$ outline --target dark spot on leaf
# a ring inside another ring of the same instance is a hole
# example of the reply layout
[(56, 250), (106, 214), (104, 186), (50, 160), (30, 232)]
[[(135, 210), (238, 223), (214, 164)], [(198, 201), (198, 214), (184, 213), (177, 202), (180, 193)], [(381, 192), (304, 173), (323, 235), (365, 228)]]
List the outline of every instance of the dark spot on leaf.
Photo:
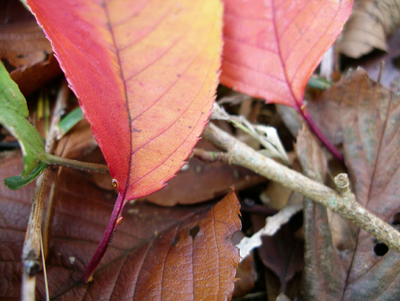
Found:
[(193, 127), (189, 126), (187, 127), (190, 129)]
[(178, 79), (180, 76), (181, 78), (181, 74), (177, 74)]
[(389, 250), (388, 246), (383, 243), (377, 243), (374, 248), (374, 252), (376, 256), (380, 256), (380, 257), (385, 255), (388, 251)]
[(392, 225), (398, 225), (396, 226), (400, 225), (400, 212), (397, 213), (393, 216)]
[(400, 69), (400, 56), (396, 56), (398, 57), (393, 58), (392, 62), (395, 68)]
[(132, 128), (132, 132), (136, 132), (141, 133), (142, 131), (142, 130), (134, 128)]
[(173, 246), (177, 246), (179, 243), (179, 237), (175, 237), (174, 241), (172, 243)]
[(190, 229), (189, 232), (189, 234), (194, 240), (200, 230), (200, 228), (197, 224), (196, 226)]

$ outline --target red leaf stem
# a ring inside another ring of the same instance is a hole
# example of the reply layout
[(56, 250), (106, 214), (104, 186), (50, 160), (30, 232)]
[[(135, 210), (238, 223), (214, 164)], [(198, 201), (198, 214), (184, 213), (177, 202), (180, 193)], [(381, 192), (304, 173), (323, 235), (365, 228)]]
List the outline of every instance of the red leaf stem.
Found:
[(97, 267), (104, 255), (107, 250), (108, 246), (111, 242), (114, 234), (118, 225), (117, 220), (121, 217), (122, 213), (125, 203), (123, 195), (119, 193), (111, 215), (110, 219), (103, 236), (95, 253), (92, 257), (85, 269), (83, 276), (83, 282), (86, 283), (90, 282)]

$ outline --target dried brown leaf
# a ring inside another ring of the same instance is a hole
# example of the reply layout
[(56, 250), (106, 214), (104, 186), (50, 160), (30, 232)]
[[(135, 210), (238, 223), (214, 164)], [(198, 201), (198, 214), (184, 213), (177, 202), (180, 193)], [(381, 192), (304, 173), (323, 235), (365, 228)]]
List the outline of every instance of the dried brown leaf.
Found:
[(393, 33), (400, 23), (400, 0), (359, 0), (354, 2), (354, 5), (352, 13), (345, 27), (342, 38), (339, 42), (339, 50), (346, 55), (353, 58), (358, 58), (363, 55), (368, 53), (375, 48), (386, 51), (387, 47), (386, 43), (387, 37)]
[[(262, 246), (257, 249), (259, 255), (264, 265), (274, 272), (280, 281), (281, 286), (279, 291), (284, 293), (290, 280), (292, 280), (296, 273), (302, 271), (304, 265), (303, 256), (303, 241), (295, 237), (294, 234), (296, 225), (290, 223), (283, 225), (277, 233), (273, 236), (262, 236)], [(265, 220), (262, 216), (253, 214), (251, 217), (255, 231), (264, 226)]]
[[(232, 234), (240, 228), (238, 201), (233, 192), (215, 205), (169, 208), (164, 208), (141, 202), (126, 205), (123, 222), (116, 233), (108, 251), (102, 261), (92, 283), (85, 285), (81, 281), (84, 268), (94, 251), (106, 225), (113, 206), (114, 195), (110, 192), (106, 193), (87, 183), (89, 177), (84, 173), (67, 170), (61, 175), (61, 186), (53, 226), (47, 265), (47, 274), (49, 281), (50, 297), (64, 300), (103, 299), (123, 299), (146, 300), (153, 298), (186, 300), (194, 298), (220, 300), (229, 298), (233, 291), (233, 281), (239, 260), (239, 251), (230, 241)], [(0, 232), (0, 299), (18, 300), (20, 295), (20, 282), (21, 270), (20, 255), (31, 203), (32, 191), (31, 185), (15, 192), (10, 191), (0, 184), (0, 224), (2, 228)], [(22, 160), (18, 157), (1, 162), (0, 179), (13, 174), (14, 166)], [(39, 274), (37, 281), (37, 299), (44, 299), (44, 288), (43, 275)]]
[[(340, 295), (343, 289), (345, 272), (332, 241), (332, 237), (328, 220), (327, 210), (323, 205), (315, 203), (306, 197), (304, 200), (304, 226), (305, 248), (305, 266), (303, 274), (303, 285), (301, 294), (303, 300), (329, 300)], [(304, 127), (297, 138), (296, 150), (305, 174), (312, 179), (322, 182), (325, 177), (327, 169), (327, 164), (325, 156), (308, 128)]]
[[(174, 206), (178, 204), (194, 204), (202, 202), (226, 195), (233, 187), (237, 190), (241, 190), (266, 181), (268, 180), (247, 169), (237, 166), (235, 166), (220, 162), (208, 163), (202, 161), (197, 158), (193, 157), (174, 178), (170, 180), (164, 188), (141, 199), (162, 206)], [(208, 150), (216, 150), (210, 143), (203, 139), (197, 143), (196, 147)]]
[[(326, 124), (328, 131), (339, 128), (343, 137), (344, 157), (348, 168), (353, 189), (358, 202), (371, 212), (385, 221), (394, 225), (398, 223), (396, 219), (400, 210), (399, 196), (400, 176), (400, 97), (369, 79), (365, 71), (359, 70), (347, 75), (338, 83), (330, 88), (322, 97), (321, 104), (329, 100), (336, 103), (338, 109), (330, 113), (336, 115), (329, 120), (337, 120), (333, 125)], [(337, 274), (339, 282), (344, 281), (343, 291), (338, 295), (332, 295), (332, 298), (338, 298), (342, 300), (397, 300), (400, 293), (400, 255), (393, 250), (388, 250), (387, 247), (363, 230), (359, 230), (353, 251), (347, 250), (341, 255), (342, 263), (346, 271), (345, 275)], [(324, 110), (325, 114), (329, 114), (329, 110)]]

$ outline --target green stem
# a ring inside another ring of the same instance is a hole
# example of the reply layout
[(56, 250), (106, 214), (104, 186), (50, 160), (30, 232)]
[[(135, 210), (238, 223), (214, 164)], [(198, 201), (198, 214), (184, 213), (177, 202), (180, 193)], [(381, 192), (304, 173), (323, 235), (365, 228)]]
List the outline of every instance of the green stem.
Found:
[(98, 173), (109, 173), (109, 170), (107, 165), (92, 163), (79, 161), (60, 157), (52, 155), (48, 153), (44, 153), (44, 154), (40, 156), (40, 161), (41, 161), (49, 165), (56, 165), (68, 167), (80, 170)]

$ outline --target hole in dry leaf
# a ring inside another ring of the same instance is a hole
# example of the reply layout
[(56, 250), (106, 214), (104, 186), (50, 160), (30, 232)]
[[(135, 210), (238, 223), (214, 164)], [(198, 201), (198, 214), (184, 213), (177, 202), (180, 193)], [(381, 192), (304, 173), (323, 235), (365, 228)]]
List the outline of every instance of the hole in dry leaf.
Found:
[(392, 225), (400, 225), (400, 212), (397, 213), (393, 216)]
[(199, 232), (200, 231), (200, 227), (196, 225), (196, 226), (190, 229), (189, 232), (189, 234), (194, 240), (195, 238)]
[(392, 62), (394, 67), (398, 69), (400, 69), (400, 56), (398, 56), (394, 58), (393, 57)]
[(388, 250), (388, 246), (383, 243), (377, 243), (374, 248), (374, 252), (376, 256), (383, 256), (387, 253), (389, 249)]
[(179, 243), (179, 237), (175, 237), (174, 241), (172, 243), (173, 246), (177, 246)]

